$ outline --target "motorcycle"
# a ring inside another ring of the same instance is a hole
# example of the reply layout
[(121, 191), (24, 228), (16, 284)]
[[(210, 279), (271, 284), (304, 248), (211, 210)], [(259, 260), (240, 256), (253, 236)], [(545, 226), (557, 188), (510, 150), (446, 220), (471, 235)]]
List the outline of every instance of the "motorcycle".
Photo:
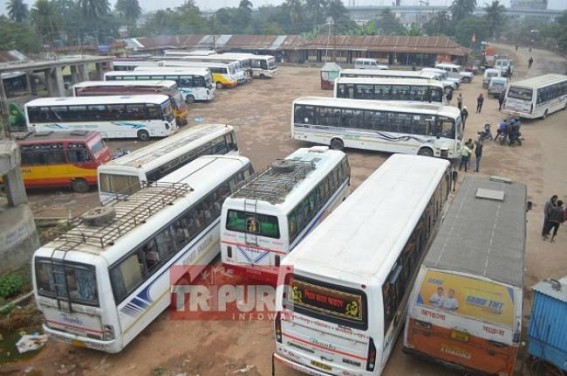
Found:
[(489, 140), (493, 140), (493, 136), (491, 132), (491, 124), (488, 124), (488, 123), (484, 125), (484, 127), (483, 131), (477, 132), (478, 136), (478, 140), (481, 141)]

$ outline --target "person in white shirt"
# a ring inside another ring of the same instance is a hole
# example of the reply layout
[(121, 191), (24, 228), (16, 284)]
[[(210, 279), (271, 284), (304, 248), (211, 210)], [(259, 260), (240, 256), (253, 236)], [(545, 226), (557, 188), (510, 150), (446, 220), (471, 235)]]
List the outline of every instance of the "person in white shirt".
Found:
[(432, 294), (429, 300), (429, 302), (433, 307), (438, 308), (442, 308), (445, 297), (444, 292), (444, 290), (442, 286), (438, 287), (436, 292)]
[(449, 288), (447, 297), (444, 299), (443, 303), (443, 307), (444, 309), (453, 310), (457, 310), (459, 306), (458, 300), (455, 297), (455, 293), (454, 289), (450, 289)]

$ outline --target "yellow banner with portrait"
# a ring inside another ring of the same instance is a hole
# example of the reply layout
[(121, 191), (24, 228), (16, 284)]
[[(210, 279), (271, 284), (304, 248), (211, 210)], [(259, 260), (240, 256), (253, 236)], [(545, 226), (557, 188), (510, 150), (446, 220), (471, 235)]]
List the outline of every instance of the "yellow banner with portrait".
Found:
[(497, 283), (459, 275), (430, 270), (426, 273), (417, 298), (417, 304), (450, 312), (454, 312), (460, 315), (510, 327), (514, 325), (514, 288)]

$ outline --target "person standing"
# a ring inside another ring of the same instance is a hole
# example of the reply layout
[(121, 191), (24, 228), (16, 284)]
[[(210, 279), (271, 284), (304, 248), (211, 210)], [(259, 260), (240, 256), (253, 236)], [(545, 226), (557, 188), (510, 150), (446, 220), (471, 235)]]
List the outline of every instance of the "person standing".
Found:
[(533, 61), (533, 57), (530, 57), (528, 61), (528, 68), (531, 68), (532, 65), (534, 60)]
[(467, 172), (470, 158), (471, 153), (472, 155), (472, 150), (466, 145), (468, 144), (463, 144), (463, 145), (461, 149), (461, 158), (459, 168), (459, 172), (464, 166), (465, 172)]
[(462, 122), (463, 126), (463, 131), (465, 128), (466, 122), (468, 115), (468, 111), (466, 106), (465, 105), (461, 111)]
[(564, 222), (564, 209), (562, 206), (563, 202), (562, 200), (558, 200), (555, 207), (552, 208), (550, 213), (548, 229), (547, 233), (549, 234), (553, 228), (553, 232), (551, 237), (550, 242), (554, 242), (555, 237), (557, 234), (560, 224)]
[(482, 157), (483, 149), (483, 142), (482, 140), (478, 140), (476, 143), (476, 146), (474, 150), (475, 158), (475, 169), (474, 171), (478, 173), (479, 171), (480, 161)]
[(549, 228), (549, 218), (552, 210), (556, 205), (556, 204), (558, 197), (557, 195), (554, 195), (545, 203), (544, 208), (544, 221), (542, 231), (542, 240), (547, 240), (549, 233), (550, 229)]
[(446, 98), (449, 105), (450, 104), (453, 96), (453, 92), (452, 90), (448, 90), (446, 94)]
[(462, 93), (459, 93), (457, 99), (457, 107), (460, 109), (458, 110), (462, 110), (463, 102), (463, 100)]
[(502, 91), (499, 95), (498, 99), (499, 105), (499, 110), (500, 112), (504, 103), (505, 97), (505, 91)]
[(483, 93), (480, 93), (478, 97), (477, 98), (477, 107), (476, 112), (479, 113), (481, 112), (484, 101), (484, 98)]

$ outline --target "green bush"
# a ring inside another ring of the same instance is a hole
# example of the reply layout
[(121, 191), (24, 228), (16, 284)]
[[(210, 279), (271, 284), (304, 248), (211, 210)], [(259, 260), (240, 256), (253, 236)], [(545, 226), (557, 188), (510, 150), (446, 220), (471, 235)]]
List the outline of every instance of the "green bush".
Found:
[(9, 274), (4, 276), (0, 277), (0, 297), (4, 298), (8, 298), (17, 295), (22, 291), (23, 281), (20, 275), (14, 274)]

